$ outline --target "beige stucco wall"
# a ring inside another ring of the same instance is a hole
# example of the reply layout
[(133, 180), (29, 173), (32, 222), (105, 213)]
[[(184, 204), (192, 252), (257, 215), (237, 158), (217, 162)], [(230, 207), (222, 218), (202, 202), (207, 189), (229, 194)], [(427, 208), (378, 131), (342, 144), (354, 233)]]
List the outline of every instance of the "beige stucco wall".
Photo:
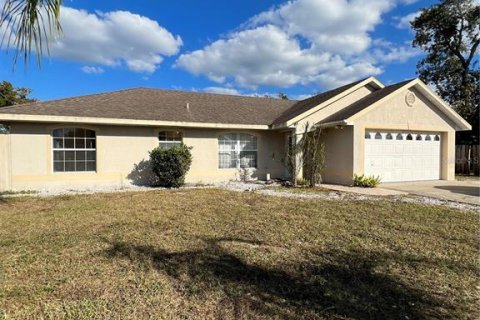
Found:
[(455, 134), (454, 125), (451, 120), (419, 92), (413, 88), (411, 91), (416, 94), (417, 99), (412, 107), (408, 106), (405, 101), (405, 97), (407, 90), (400, 92), (369, 112), (354, 121), (354, 172), (360, 174), (364, 173), (364, 139), (365, 129), (377, 129), (434, 132), (439, 132), (442, 134), (441, 153), (441, 178), (445, 180), (453, 180), (455, 177), (454, 169), (455, 165)]
[[(185, 144), (192, 147), (193, 162), (186, 179), (189, 183), (209, 183), (237, 179), (239, 173), (237, 169), (218, 169), (218, 136), (223, 133), (234, 132), (247, 132), (257, 136), (258, 148), (258, 167), (253, 176), (263, 179), (266, 173), (270, 173), (272, 178), (279, 178), (284, 176), (285, 172), (283, 162), (285, 141), (284, 135), (273, 131), (251, 130), (241, 130), (161, 128), (122, 126), (81, 126), (96, 130), (97, 136), (97, 173), (54, 173), (52, 167), (52, 145), (51, 132), (54, 128), (63, 126), (50, 124), (12, 123), (11, 133), (9, 136), (11, 149), (9, 153), (11, 168), (6, 170), (11, 172), (10, 186), (0, 180), (0, 185), (3, 189), (22, 190), (30, 190), (64, 188), (71, 187), (88, 187), (99, 184), (120, 186), (132, 183), (145, 183), (145, 174), (139, 173), (135, 169), (137, 165), (141, 167), (148, 158), (148, 152), (158, 145), (157, 133), (162, 130), (179, 130), (183, 132)], [(0, 165), (6, 163), (3, 159), (0, 154)], [(0, 148), (5, 145), (0, 139)]]
[(345, 126), (340, 128), (330, 128), (324, 130), (324, 138), (326, 157), (325, 167), (322, 178), (323, 178), (323, 182), (328, 183), (349, 185), (352, 181), (353, 169), (353, 160), (354, 162), (353, 153), (354, 148), (353, 145), (353, 133), (354, 131), (352, 126)]

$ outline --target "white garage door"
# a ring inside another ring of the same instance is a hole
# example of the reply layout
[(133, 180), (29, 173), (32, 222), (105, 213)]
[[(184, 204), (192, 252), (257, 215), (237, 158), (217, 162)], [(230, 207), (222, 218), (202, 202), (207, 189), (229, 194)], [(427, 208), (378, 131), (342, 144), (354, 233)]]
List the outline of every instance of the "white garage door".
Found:
[(440, 133), (433, 133), (381, 131), (369, 131), (367, 130), (365, 134), (365, 174), (379, 176), (383, 182), (428, 180), (436, 180), (440, 179)]

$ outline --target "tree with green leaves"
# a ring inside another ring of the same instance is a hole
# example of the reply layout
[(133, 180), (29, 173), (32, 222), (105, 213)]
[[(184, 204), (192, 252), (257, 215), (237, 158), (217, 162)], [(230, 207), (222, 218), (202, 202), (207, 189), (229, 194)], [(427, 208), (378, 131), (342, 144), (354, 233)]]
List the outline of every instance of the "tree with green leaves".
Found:
[(61, 33), (60, 16), (60, 10), (63, 0), (5, 0), (4, 8), (0, 8), (0, 26), (7, 32), (0, 37), (0, 47), (4, 45), (8, 48), (15, 47), (14, 63), (19, 57), (23, 57), (25, 64), (29, 62), (31, 53), (35, 51), (38, 65), (44, 53), (49, 51), (49, 42), (56, 34)]
[(25, 88), (15, 88), (11, 83), (7, 81), (0, 82), (0, 108), (3, 107), (15, 105), (25, 103), (33, 102), (36, 100), (28, 98), (28, 96), (31, 92), (31, 89)]
[(434, 85), (438, 94), (446, 101), (451, 104), (459, 114), (472, 124), (473, 132), (468, 133), (470, 142), (478, 144), (479, 129), (480, 81), (479, 58), (480, 32), (480, 7), (471, 0), (443, 0), (439, 4), (423, 9), (418, 17), (413, 20), (411, 24), (415, 34), (413, 46), (423, 49), (427, 55), (417, 64), (419, 77), (426, 83)]
[(290, 137), (288, 149), (285, 161), (293, 187), (297, 185), (297, 177), (301, 167), (303, 170), (303, 177), (307, 182), (310, 187), (315, 187), (317, 184), (322, 182), (322, 175), (326, 165), (325, 148), (324, 137), (324, 133), (321, 128), (312, 126), (308, 123), (306, 123), (303, 133), (299, 135), (298, 142), (295, 133)]

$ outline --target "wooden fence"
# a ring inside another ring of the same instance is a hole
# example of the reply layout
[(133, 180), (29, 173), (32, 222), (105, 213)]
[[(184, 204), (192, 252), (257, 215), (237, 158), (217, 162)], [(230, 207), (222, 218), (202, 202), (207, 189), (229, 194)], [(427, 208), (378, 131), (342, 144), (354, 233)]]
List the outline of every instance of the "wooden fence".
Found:
[(473, 175), (479, 176), (480, 172), (480, 145), (456, 145), (456, 153), (455, 172), (456, 174)]

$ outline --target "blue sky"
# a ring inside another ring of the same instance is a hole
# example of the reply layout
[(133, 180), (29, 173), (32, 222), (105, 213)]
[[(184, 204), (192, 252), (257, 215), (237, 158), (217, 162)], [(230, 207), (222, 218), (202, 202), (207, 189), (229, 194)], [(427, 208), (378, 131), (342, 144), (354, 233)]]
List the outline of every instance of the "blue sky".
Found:
[(12, 70), (12, 54), (4, 51), (0, 53), (0, 80), (10, 81), (16, 86), (32, 88), (32, 97), (44, 100), (135, 87), (147, 87), (238, 94), (272, 94), (283, 92), (292, 98), (302, 98), (373, 74), (386, 84), (415, 77), (416, 64), (423, 54), (410, 46), (413, 35), (406, 22), (420, 9), (437, 2), (426, 0), (296, 0), (290, 1), (256, 0), (226, 1), (203, 0), (152, 1), (144, 0), (106, 0), (100, 1), (78, 0), (65, 0), (61, 13), (64, 34), (51, 44), (51, 55), (44, 58), (40, 69), (33, 63), (26, 69), (21, 62)]

